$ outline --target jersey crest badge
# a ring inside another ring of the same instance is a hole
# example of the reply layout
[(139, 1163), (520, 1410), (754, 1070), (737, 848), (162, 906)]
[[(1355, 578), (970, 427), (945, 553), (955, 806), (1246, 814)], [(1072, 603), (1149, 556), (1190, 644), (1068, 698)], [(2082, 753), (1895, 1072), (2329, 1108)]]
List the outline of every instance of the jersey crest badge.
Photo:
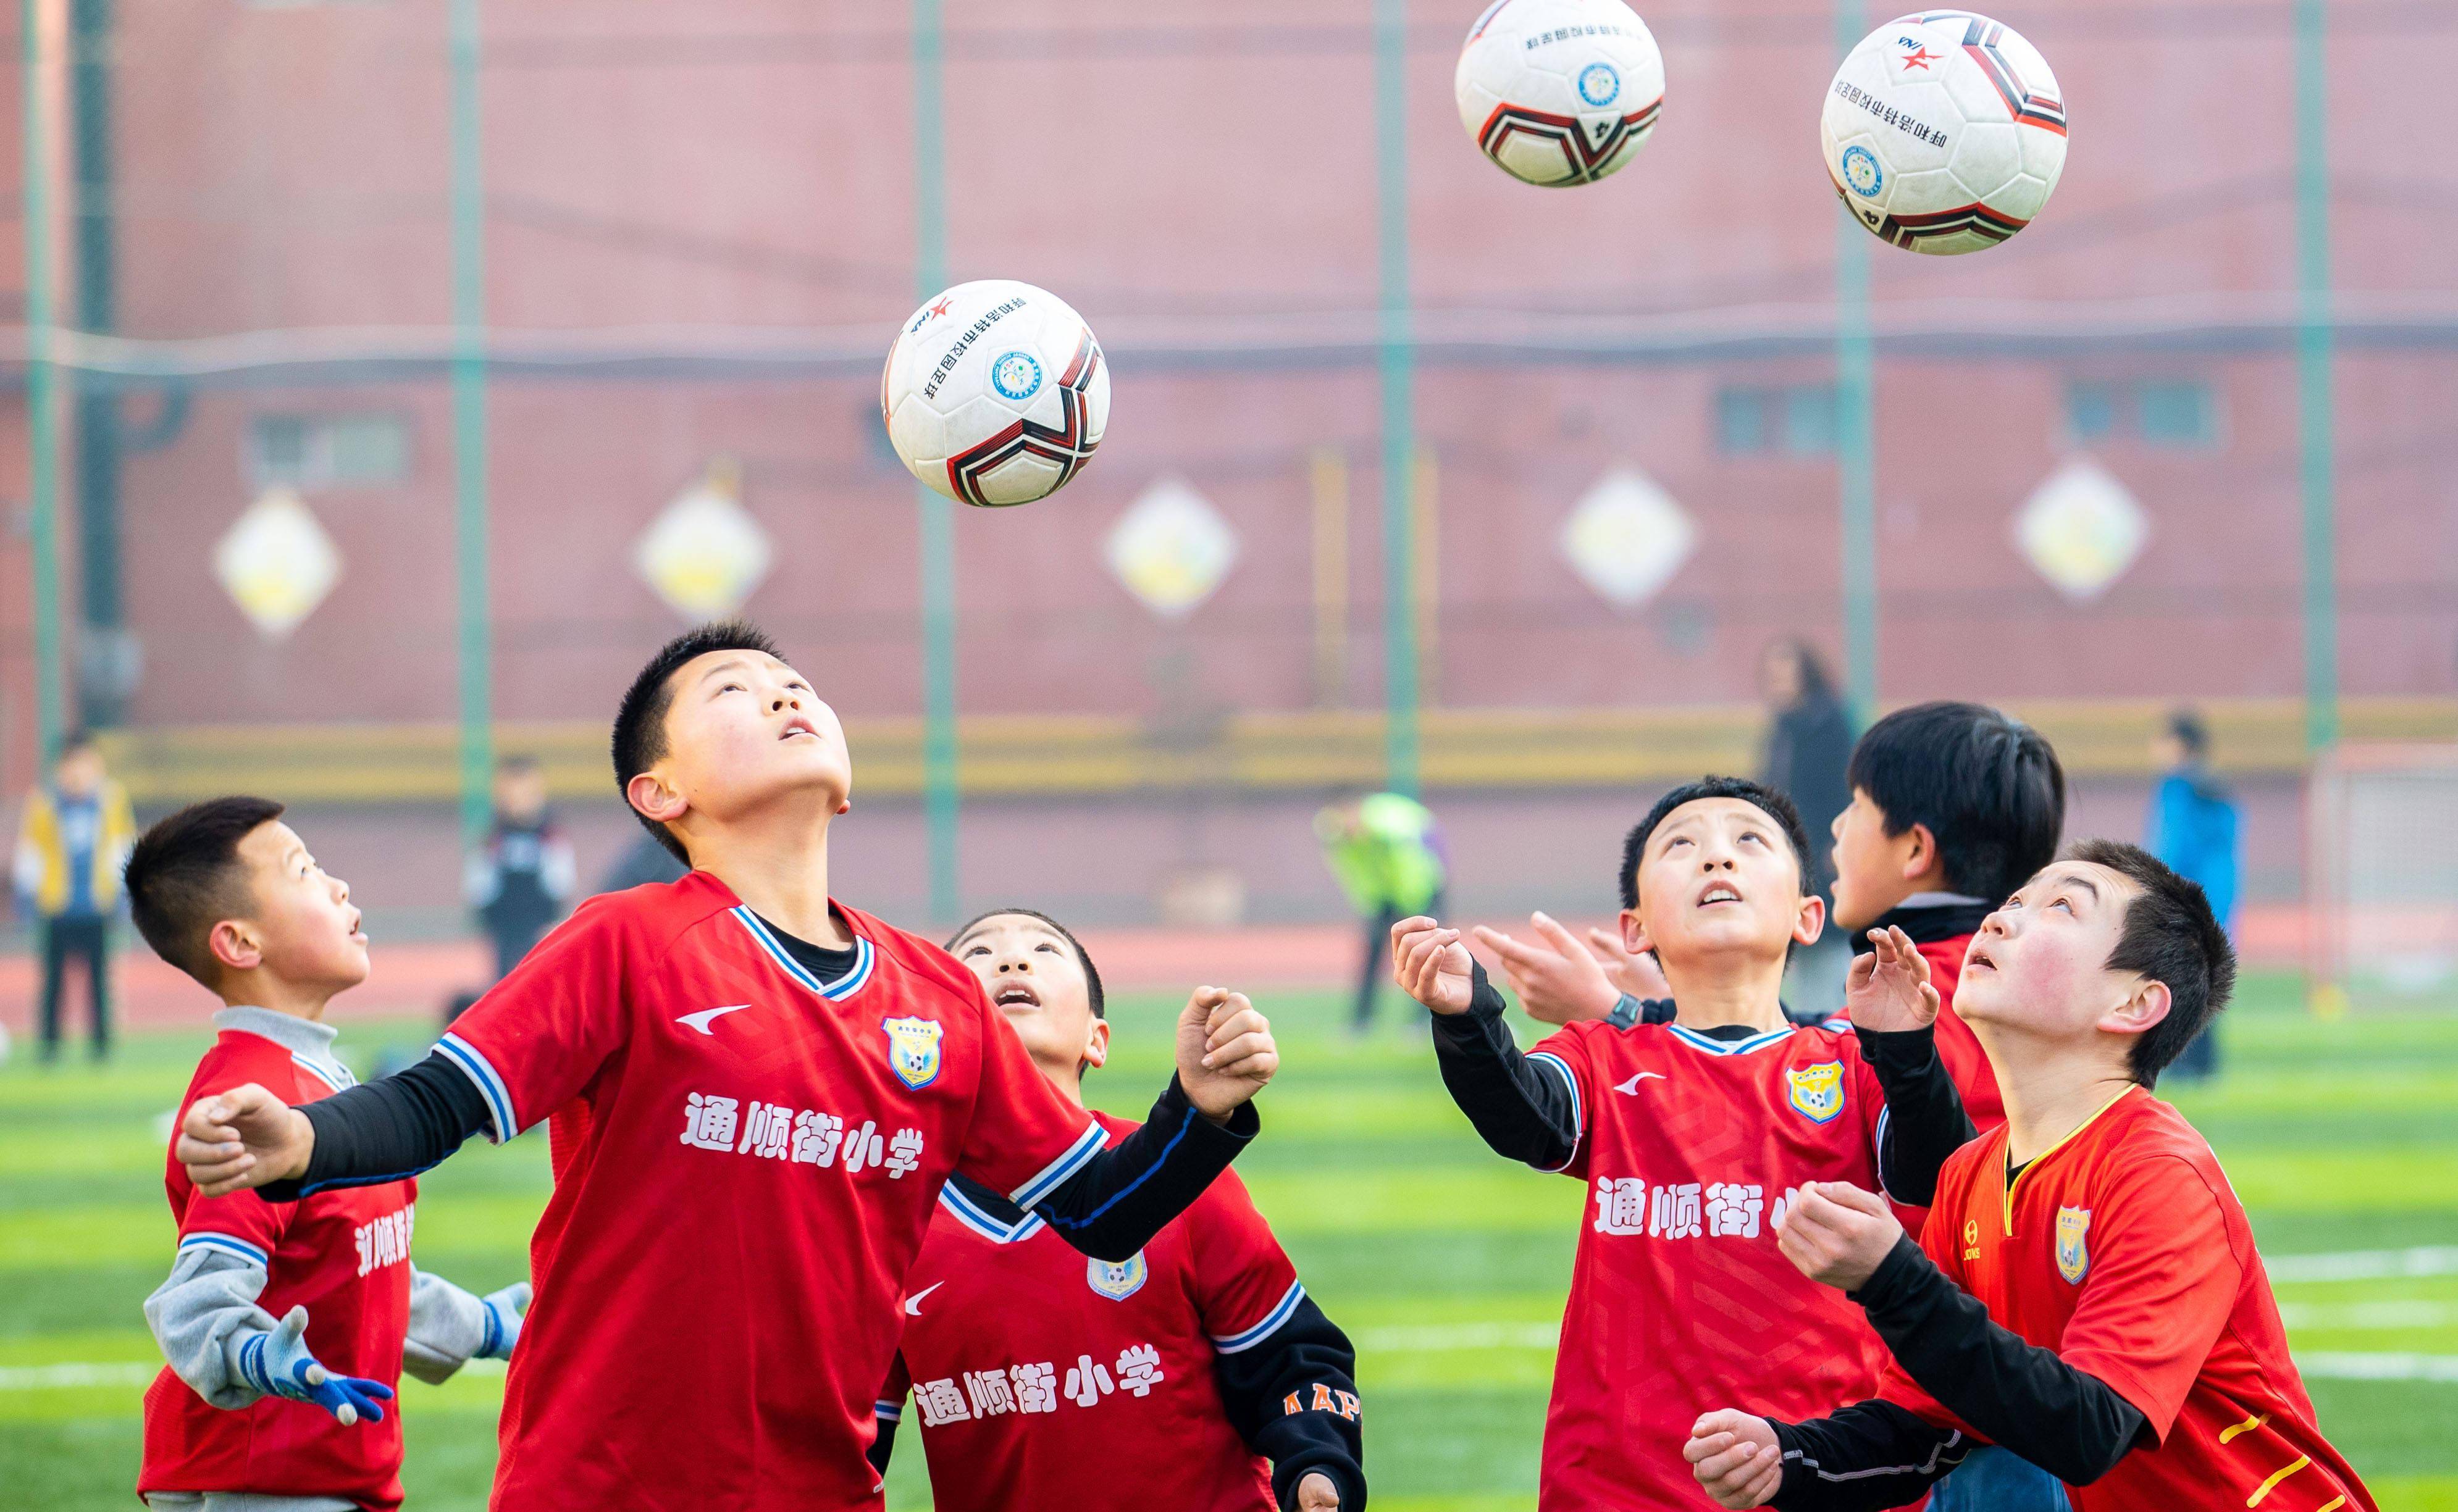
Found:
[(1839, 1060), (1785, 1069), (1789, 1104), (1794, 1109), (1813, 1122), (1821, 1125), (1830, 1122), (1843, 1111), (1844, 1105), (1844, 1067)]
[(1123, 1262), (1110, 1262), (1095, 1258), (1089, 1258), (1087, 1269), (1088, 1285), (1097, 1294), (1115, 1301), (1125, 1300), (1142, 1288), (1148, 1276), (1148, 1268), (1143, 1253), (1139, 1251)]
[(935, 1021), (912, 1017), (885, 1019), (882, 1025), (887, 1035), (890, 1068), (907, 1087), (919, 1090), (935, 1081), (941, 1067), (942, 1025)]
[(2088, 1273), (2090, 1262), (2086, 1240), (2092, 1215), (2091, 1210), (2061, 1206), (2056, 1213), (2055, 1258), (2059, 1274), (2071, 1284), (2080, 1285)]

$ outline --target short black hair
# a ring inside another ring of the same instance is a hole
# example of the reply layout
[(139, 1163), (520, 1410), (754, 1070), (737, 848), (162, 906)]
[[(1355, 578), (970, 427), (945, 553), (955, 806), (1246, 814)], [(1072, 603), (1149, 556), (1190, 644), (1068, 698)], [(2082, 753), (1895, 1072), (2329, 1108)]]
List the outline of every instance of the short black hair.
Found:
[(61, 738), (57, 750), (57, 759), (64, 759), (71, 756), (96, 749), (96, 741), (91, 731), (83, 727), (71, 728)]
[(1647, 841), (1656, 827), (1676, 809), (1687, 803), (1709, 798), (1736, 798), (1761, 809), (1781, 826), (1805, 879), (1809, 853), (1804, 827), (1792, 799), (1781, 791), (1749, 778), (1711, 775), (1676, 788), (1662, 796), (1640, 821), (1628, 832), (1623, 845), (1619, 881), (1621, 904), (1625, 910), (1637, 907), (1637, 873)]
[(207, 941), (216, 922), (245, 911), (244, 872), (236, 851), (246, 836), (283, 814), (284, 804), (260, 797), (229, 796), (193, 804), (156, 822), (134, 844), (122, 877), (135, 927), (157, 955), (210, 988), (218, 988), (218, 970)]
[(2202, 888), (2136, 845), (2106, 839), (2078, 841), (2068, 853), (2070, 860), (2115, 870), (2141, 890), (2128, 901), (2120, 938), (2107, 963), (2111, 969), (2135, 972), (2168, 986), (2172, 1005), (2166, 1018), (2135, 1037), (2129, 1054), (2132, 1078), (2147, 1087), (2205, 1029), (2230, 999), (2236, 975), (2236, 954)]
[(1878, 806), (1889, 837), (1924, 824), (1935, 839), (1948, 887), (1996, 903), (2054, 859), (2065, 812), (2065, 776), (2052, 745), (2036, 730), (1996, 710), (1973, 703), (1940, 701), (1907, 707), (1880, 719), (1861, 737), (1849, 760), (1847, 781)]
[[(765, 633), (744, 620), (727, 620), (701, 625), (668, 641), (636, 675), (622, 698), (612, 731), (611, 749), (618, 793), (630, 810), (629, 781), (667, 755), (665, 719), (672, 703), (672, 675), (694, 658), (716, 652), (744, 649), (778, 657), (777, 648)], [(667, 827), (631, 809), (643, 827), (686, 866), (693, 864), (685, 848)]]
[(2198, 713), (2191, 708), (2179, 707), (2169, 714), (2166, 724), (2167, 734), (2180, 744), (2190, 756), (2198, 759), (2206, 756), (2209, 748), (2209, 735), (2207, 726)]
[(1784, 651), (1793, 658), (1802, 685), (1802, 693), (1804, 697), (1831, 695), (1834, 688), (1834, 681), (1820, 652), (1807, 638), (1799, 636), (1788, 636), (1775, 642), (1772, 648)]
[(1082, 943), (1065, 925), (1045, 913), (1026, 907), (996, 907), (979, 913), (950, 935), (943, 947), (952, 953), (955, 946), (969, 932), (984, 922), (994, 917), (1020, 916), (1032, 919), (1050, 927), (1073, 949), (1086, 977), (1091, 1012), (1095, 1019), (1106, 1019), (1104, 988), (1098, 972)]

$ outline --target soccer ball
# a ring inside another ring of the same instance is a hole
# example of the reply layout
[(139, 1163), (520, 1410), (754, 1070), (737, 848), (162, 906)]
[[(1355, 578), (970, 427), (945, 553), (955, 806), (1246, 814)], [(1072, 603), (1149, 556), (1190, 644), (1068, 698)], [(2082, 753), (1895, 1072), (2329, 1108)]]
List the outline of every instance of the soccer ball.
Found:
[(939, 493), (976, 507), (1010, 507), (1044, 498), (1076, 476), (1103, 439), (1109, 405), (1109, 376), (1098, 342), (1077, 312), (1053, 295), (1025, 282), (995, 280), (962, 282), (927, 301), (907, 320), (890, 348), (883, 377), (882, 410), (892, 447), (918, 480)]
[(1619, 0), (1494, 0), (1472, 27), (1455, 71), (1454, 91), (1463, 124), (1485, 155), (1512, 176), (1543, 187), (1593, 183), (1621, 169), (1636, 155), (1656, 125), (1664, 95), (1664, 65), (1657, 45), (1640, 17)]
[(1902, 17), (1870, 33), (1845, 57), (1825, 96), (1820, 132), (1825, 160), (1838, 193), (1865, 229), (1894, 245), (1930, 254), (1958, 254), (1994, 247), (2022, 230), (2044, 207), (2061, 174), (2067, 148), (2067, 117), (2055, 78), (2042, 54), (2014, 31), (1985, 16), (1963, 10), (1928, 10)]

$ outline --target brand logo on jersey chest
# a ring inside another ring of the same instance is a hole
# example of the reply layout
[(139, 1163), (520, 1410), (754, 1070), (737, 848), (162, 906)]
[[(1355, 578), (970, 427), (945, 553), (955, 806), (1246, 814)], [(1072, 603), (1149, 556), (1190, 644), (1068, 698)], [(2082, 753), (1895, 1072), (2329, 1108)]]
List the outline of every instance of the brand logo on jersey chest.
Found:
[(1843, 1111), (1845, 1100), (1843, 1065), (1839, 1062), (1825, 1062), (1784, 1070), (1789, 1104), (1795, 1110), (1815, 1123), (1823, 1125), (1831, 1121)]
[(1139, 1251), (1124, 1262), (1110, 1262), (1095, 1258), (1088, 1259), (1087, 1284), (1097, 1294), (1113, 1300), (1125, 1300), (1141, 1289), (1148, 1277), (1148, 1269), (1143, 1253)]
[(2055, 1237), (2055, 1260), (2060, 1274), (2071, 1284), (2080, 1284), (2088, 1274), (2090, 1259), (2087, 1245), (2087, 1234), (2092, 1216), (2091, 1210), (2060, 1206), (2056, 1215)]
[(942, 1025), (935, 1021), (907, 1017), (882, 1020), (887, 1039), (890, 1068), (908, 1088), (919, 1089), (934, 1082), (941, 1067)]

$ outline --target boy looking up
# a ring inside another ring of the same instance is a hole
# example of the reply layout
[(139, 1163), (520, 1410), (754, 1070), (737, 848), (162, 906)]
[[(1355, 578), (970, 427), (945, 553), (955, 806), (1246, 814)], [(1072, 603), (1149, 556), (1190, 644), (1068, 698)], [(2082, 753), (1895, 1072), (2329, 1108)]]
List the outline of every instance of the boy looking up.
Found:
[(1278, 1065), (1267, 1023), (1239, 995), (1198, 993), (1177, 1025), (1177, 1072), (1142, 1129), (1107, 1150), (1102, 1127), (1049, 1086), (973, 977), (938, 948), (830, 899), (829, 825), (850, 806), (851, 763), (836, 715), (756, 629), (728, 623), (688, 632), (657, 652), (624, 696), (611, 741), (617, 785), (637, 817), (695, 870), (678, 881), (592, 899), (453, 1025), (431, 1057), (398, 1075), (300, 1108), (248, 1087), (191, 1108), (179, 1153), (208, 1192), (260, 1185), (284, 1197), (427, 1168), (478, 1131), (498, 1142), (552, 1119), (556, 1183), (531, 1247), (538, 1303), (509, 1377), (493, 1511), (689, 1506), (699, 1512), (826, 1512), (877, 1506), (873, 1403), (897, 1344), (901, 1287), (947, 1178), (959, 1170), (1042, 1217), (1072, 1246), (1123, 1262), (1198, 1195), (1255, 1130), (1249, 1101)]
[(2201, 890), (2135, 846), (2091, 840), (2033, 878), (1984, 923), (1964, 967), (1962, 1008), (1996, 1069), (2008, 1121), (1949, 1159), (1918, 1246), (1870, 1193), (1838, 1183), (1805, 1193), (1780, 1231), (1784, 1252), (1805, 1274), (1853, 1295), (1894, 1356), (1875, 1398), (1802, 1422), (1723, 1409), (1700, 1418), (1683, 1453), (1719, 1505), (1826, 1511), (1910, 1504), (1976, 1440), (2007, 1446), (2069, 1484), (2077, 1512), (2162, 1512), (2184, 1506), (2260, 1506), (2315, 1512), (2373, 1508), (2371, 1495), (2319, 1432), (2243, 1211), (2204, 1139), (2151, 1090), (2161, 1072), (2227, 1001), (2235, 956)]
[[(1364, 1505), (1361, 1418), (1350, 1342), (1314, 1303), (1233, 1170), (1124, 1264), (1089, 1261), (1004, 1197), (959, 1174), (945, 1187), (926, 1242), (905, 1283), (906, 1315), (898, 1361), (878, 1405), (882, 1428), (871, 1458), (884, 1471), (906, 1395), (913, 1394), (939, 1512), (993, 1512), (1015, 1507), (1094, 1512), (1354, 1512)], [(956, 933), (948, 949), (978, 977), (1053, 1087), (1080, 1107), (1085, 1073), (1106, 1063), (1111, 1039), (1097, 970), (1071, 932), (1040, 913), (1011, 908), (983, 915)], [(1093, 1114), (1113, 1141), (1134, 1132), (1132, 1121)]]
[[(400, 1422), (384, 1409), (406, 1363), (424, 1379), (440, 1382), (470, 1357), (508, 1357), (520, 1330), (525, 1282), (482, 1299), (409, 1264), (416, 1183), (408, 1178), (332, 1191), (294, 1203), (270, 1203), (255, 1192), (205, 1196), (173, 1159), (165, 1182), (179, 1238), (171, 1274), (146, 1301), (146, 1317), (169, 1363), (146, 1394), (139, 1491), (153, 1508), (219, 1512), (385, 1512), (402, 1502)], [(158, 822), (135, 844), (124, 874), (134, 918), (150, 946), (221, 998), (217, 1041), (198, 1066), (181, 1106), (253, 1082), (310, 1103), (354, 1084), (332, 1051), (336, 1031), (323, 1021), (330, 1000), (366, 978), (368, 946), (345, 883), (321, 870), (274, 801), (236, 796), (195, 805)]]
[(1790, 1402), (1833, 1404), (1864, 1393), (1884, 1359), (1876, 1338), (1839, 1296), (1802, 1279), (1776, 1250), (1773, 1229), (1807, 1182), (1880, 1179), (1900, 1201), (1926, 1205), (1939, 1163), (1970, 1133), (1927, 1028), (1938, 1002), (1923, 959), (1900, 934), (1880, 935), (1854, 966), (1848, 990), (1860, 1029), (1838, 1021), (1798, 1028), (1783, 1018), (1779, 993), (1790, 947), (1813, 942), (1823, 926), (1823, 902), (1802, 889), (1805, 839), (1788, 798), (1753, 781), (1713, 777), (1669, 792), (1627, 836), (1620, 873), (1624, 948), (1657, 956), (1678, 1007), (1675, 1022), (1624, 1025), (1574, 1023), (1522, 1056), (1505, 1025), (1505, 1005), (1454, 930), (1419, 917), (1394, 926), (1395, 975), (1430, 1010), (1441, 1073), (1455, 1101), (1497, 1153), (1588, 1183), (1593, 1211), (1580, 1234), (1544, 1444), (1538, 1505), (1546, 1512), (1698, 1506), (1699, 1492), (1676, 1456), (1701, 1402), (1725, 1399), (1737, 1383)]

